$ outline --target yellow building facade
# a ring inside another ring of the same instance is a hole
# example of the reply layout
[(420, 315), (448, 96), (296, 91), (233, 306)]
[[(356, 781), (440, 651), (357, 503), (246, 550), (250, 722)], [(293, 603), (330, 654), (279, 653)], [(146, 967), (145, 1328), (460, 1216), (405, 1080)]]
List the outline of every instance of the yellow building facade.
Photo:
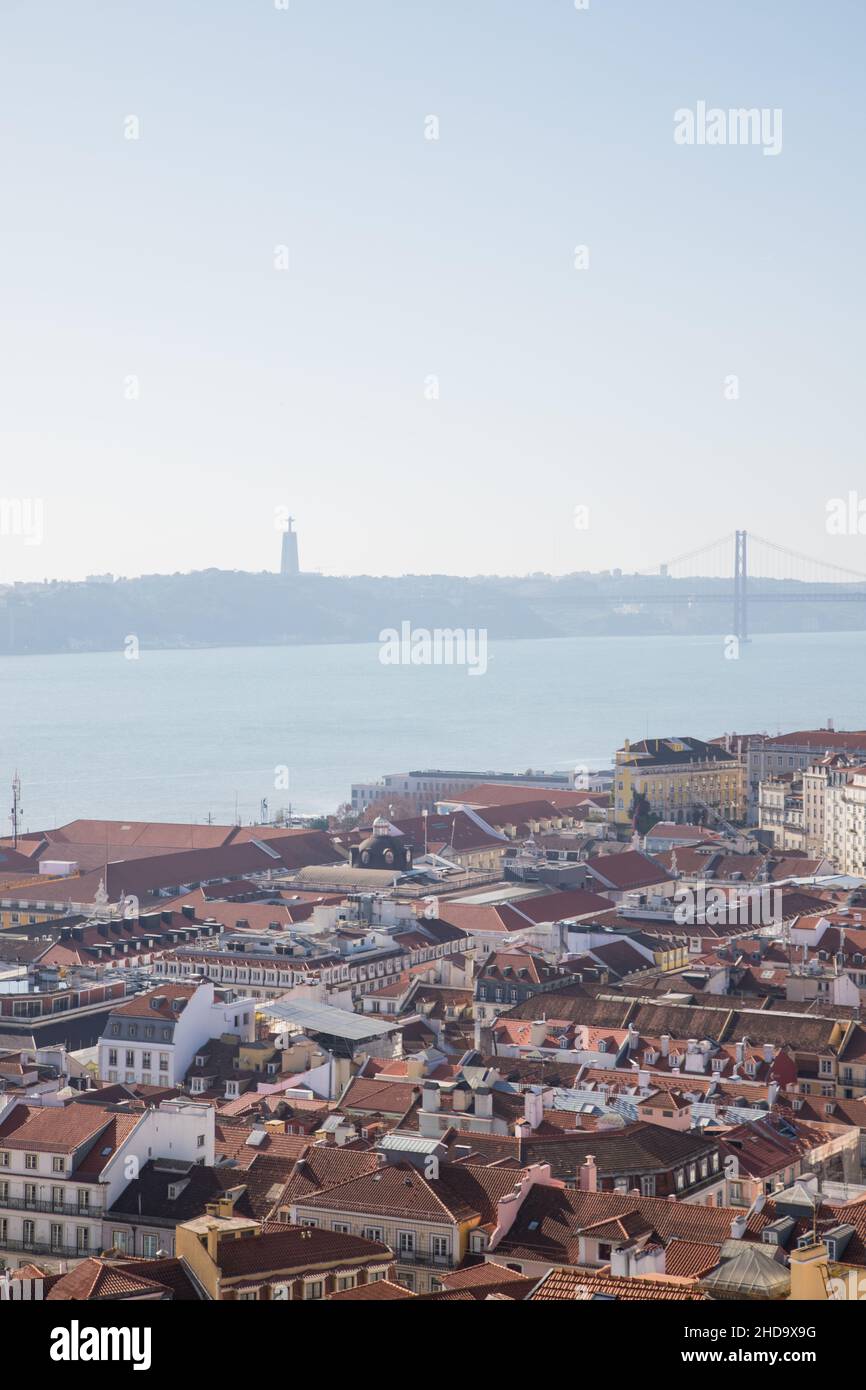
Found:
[(745, 760), (720, 745), (705, 743), (692, 737), (645, 739), (637, 743), (626, 741), (616, 753), (613, 795), (613, 823), (625, 827), (632, 821), (634, 803), (637, 796), (645, 799), (652, 814), (661, 820), (682, 823), (706, 822), (711, 829), (717, 816), (732, 822), (745, 821), (747, 806), (747, 777)]

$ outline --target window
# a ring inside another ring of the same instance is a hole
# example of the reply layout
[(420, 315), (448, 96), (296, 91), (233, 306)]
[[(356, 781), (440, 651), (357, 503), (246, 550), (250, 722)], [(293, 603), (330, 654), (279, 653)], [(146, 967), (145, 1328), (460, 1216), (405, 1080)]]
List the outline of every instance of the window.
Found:
[(125, 1057), (125, 1066), (128, 1068), (134, 1068), (135, 1064), (135, 1054), (133, 1050), (126, 1050)]
[(142, 1066), (145, 1071), (150, 1071), (151, 1067), (151, 1053), (145, 1050), (142, 1054)]
[(0, 1167), (10, 1167), (10, 1153), (7, 1151), (0, 1151)]
[(112, 1048), (108, 1050), (108, 1063), (109, 1067), (116, 1067), (118, 1063), (118, 1053), (116, 1048)]
[(25, 1169), (32, 1171), (38, 1170), (38, 1156), (33, 1153), (27, 1153), (25, 1156)]
[(161, 1072), (169, 1070), (169, 1059), (168, 1054), (162, 1053), (161, 1052), (159, 1060), (159, 1069)]
[(350, 1232), (350, 1225), (344, 1222), (334, 1222), (333, 1229), (335, 1232), (347, 1234)]
[(309, 1300), (320, 1300), (323, 1296), (323, 1281), (316, 1281), (306, 1285), (305, 1290), (305, 1297)]
[(52, 1156), (52, 1171), (56, 1173), (61, 1173), (65, 1172), (65, 1158), (61, 1156)]
[(363, 1228), (363, 1238), (381, 1243), (383, 1242), (383, 1232), (382, 1228), (371, 1226)]
[(58, 1223), (52, 1223), (50, 1227), (50, 1245), (52, 1250), (57, 1250), (63, 1247), (63, 1226)]
[(447, 1259), (449, 1254), (447, 1237), (433, 1235), (431, 1242), (431, 1247), (434, 1260), (439, 1261), (443, 1261)]
[(337, 1278), (336, 1283), (337, 1291), (342, 1291), (354, 1288), (357, 1284), (357, 1277), (354, 1275), (341, 1276)]
[(151, 1234), (142, 1236), (142, 1254), (146, 1257), (156, 1257), (158, 1249), (158, 1236)]
[(115, 1231), (112, 1236), (112, 1248), (125, 1254), (128, 1250), (128, 1234), (125, 1232)]
[(22, 1222), (22, 1230), (23, 1244), (26, 1246), (33, 1244), (35, 1236), (35, 1224), (33, 1220), (27, 1219)]
[(196, 1143), (198, 1148), (203, 1148), (205, 1145), (205, 1134), (197, 1135)]
[(398, 1235), (398, 1251), (400, 1256), (413, 1255), (416, 1247), (416, 1238), (414, 1232), (409, 1232), (401, 1231)]

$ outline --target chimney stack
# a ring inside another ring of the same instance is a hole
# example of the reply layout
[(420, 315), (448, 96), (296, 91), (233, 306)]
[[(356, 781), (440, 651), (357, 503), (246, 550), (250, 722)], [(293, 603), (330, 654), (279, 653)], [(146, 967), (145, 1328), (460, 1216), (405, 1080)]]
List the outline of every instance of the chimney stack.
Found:
[(579, 1190), (594, 1192), (598, 1191), (598, 1171), (594, 1154), (587, 1154), (585, 1161), (581, 1166), (578, 1173)]
[(543, 1118), (543, 1094), (539, 1091), (525, 1091), (524, 1106), (525, 1121), (532, 1131), (541, 1125)]

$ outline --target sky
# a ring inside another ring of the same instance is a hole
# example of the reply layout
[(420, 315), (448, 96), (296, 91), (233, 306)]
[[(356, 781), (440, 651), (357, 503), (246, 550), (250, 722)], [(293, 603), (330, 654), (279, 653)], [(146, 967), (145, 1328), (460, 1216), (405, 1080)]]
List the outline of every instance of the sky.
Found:
[[(0, 504), (0, 582), (202, 569), (277, 569), (284, 512), (297, 517), (302, 568), (333, 574), (511, 574), (648, 567), (740, 527), (839, 565), (866, 572), (866, 538), (827, 531), (828, 503), (863, 488), (864, 114), (862, 74), (866, 13), (862, 0), (660, 0), (378, 0), (3, 0), (0, 16)], [(781, 112), (781, 145), (677, 143), (675, 113), (700, 104)]]

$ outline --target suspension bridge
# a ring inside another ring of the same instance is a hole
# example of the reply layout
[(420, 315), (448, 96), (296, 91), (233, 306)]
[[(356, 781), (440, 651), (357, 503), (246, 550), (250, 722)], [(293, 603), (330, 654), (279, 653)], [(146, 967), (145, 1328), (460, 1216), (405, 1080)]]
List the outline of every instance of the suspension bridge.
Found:
[(748, 640), (750, 615), (756, 606), (766, 604), (856, 603), (866, 606), (866, 574), (810, 557), (741, 529), (736, 531), (632, 576), (616, 575), (616, 583), (602, 582), (580, 598), (572, 591), (562, 601), (605, 602), (642, 605), (697, 604), (711, 603), (728, 605), (731, 613), (730, 632), (742, 641)]

